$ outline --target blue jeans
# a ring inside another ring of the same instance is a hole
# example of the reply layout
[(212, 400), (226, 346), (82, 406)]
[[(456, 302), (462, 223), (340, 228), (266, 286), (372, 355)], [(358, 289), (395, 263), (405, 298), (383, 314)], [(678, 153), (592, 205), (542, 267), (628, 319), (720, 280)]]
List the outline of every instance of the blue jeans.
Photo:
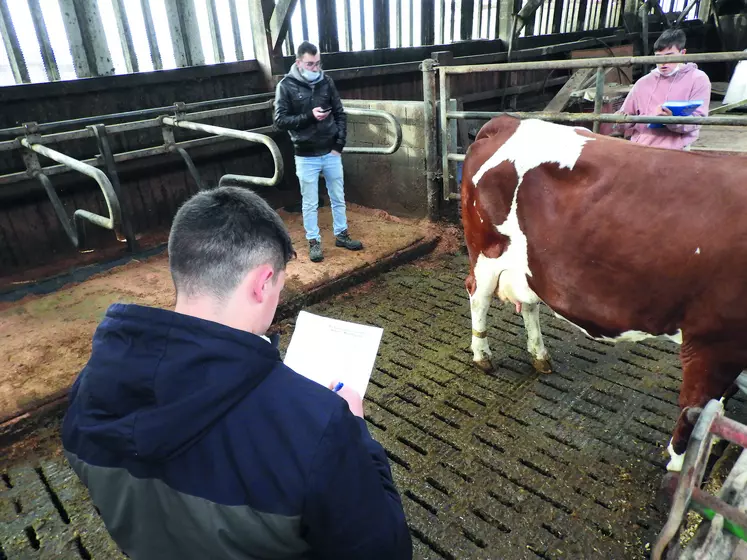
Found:
[(327, 189), (330, 199), (333, 221), (333, 233), (337, 235), (347, 230), (346, 211), (344, 196), (343, 168), (341, 156), (330, 153), (323, 156), (307, 157), (295, 156), (296, 173), (299, 179), (302, 198), (302, 207), (303, 221), (307, 240), (321, 240), (318, 224), (318, 185), (320, 173), (324, 175)]

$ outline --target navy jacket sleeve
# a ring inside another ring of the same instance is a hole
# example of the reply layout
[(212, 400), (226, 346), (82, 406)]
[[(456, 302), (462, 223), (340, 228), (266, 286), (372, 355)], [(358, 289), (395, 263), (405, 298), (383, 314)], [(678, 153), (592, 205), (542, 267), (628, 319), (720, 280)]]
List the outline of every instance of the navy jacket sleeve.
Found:
[(346, 116), (339, 93), (334, 82), (330, 77), (329, 80), (330, 95), (331, 99), (332, 115), (335, 121), (337, 128), (337, 132), (334, 149), (339, 152), (342, 153), (346, 143), (347, 123)]
[(285, 131), (292, 130), (296, 131), (306, 127), (315, 119), (312, 109), (305, 113), (297, 114), (292, 114), (292, 109), (287, 90), (282, 80), (277, 86), (274, 107), (274, 123), (276, 128), (281, 131)]
[(399, 496), (393, 482), (387, 458), (381, 445), (372, 439), (363, 420), (352, 415), (343, 400), (342, 405), (334, 414), (318, 447), (309, 478), (309, 489), (303, 515), (306, 532), (305, 538), (310, 545), (314, 559), (407, 560), (412, 559), (412, 543)]

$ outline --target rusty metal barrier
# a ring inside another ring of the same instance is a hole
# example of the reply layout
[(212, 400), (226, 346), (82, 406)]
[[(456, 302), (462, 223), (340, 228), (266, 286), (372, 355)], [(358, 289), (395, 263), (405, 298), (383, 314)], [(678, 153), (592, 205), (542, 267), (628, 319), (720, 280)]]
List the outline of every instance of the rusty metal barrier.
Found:
[[(604, 87), (604, 77), (608, 68), (638, 65), (654, 65), (662, 62), (662, 56), (635, 56), (543, 61), (521, 62), (454, 66), (439, 65), (428, 60), (429, 66), (436, 67), (439, 74), (439, 100), (438, 113), (441, 137), (439, 148), (441, 161), (442, 192), (444, 200), (459, 200), (460, 194), (451, 190), (451, 181), (454, 177), (450, 172), (451, 163), (465, 160), (465, 155), (448, 151), (455, 138), (449, 125), (450, 121), (458, 119), (489, 119), (502, 115), (509, 115), (521, 118), (535, 118), (557, 122), (593, 122), (593, 131), (598, 132), (600, 123), (648, 123), (717, 125), (726, 126), (747, 126), (747, 116), (685, 117), (675, 117), (634, 116), (601, 113)], [(508, 112), (458, 111), (451, 109), (450, 85), (449, 76), (463, 74), (540, 70), (596, 68), (596, 91), (593, 113)], [(709, 53), (689, 55), (666, 56), (666, 62), (730, 62), (747, 60), (747, 52)], [(424, 85), (424, 98), (427, 93)]]
[[(188, 109), (196, 109), (226, 100), (214, 100), (190, 104), (176, 103), (171, 107), (173, 115), (161, 115), (154, 118), (110, 125), (89, 123), (125, 116), (147, 116), (161, 113), (169, 108), (147, 109), (125, 113), (84, 118), (45, 124), (27, 123), (22, 127), (0, 130), (0, 138), (22, 133), (26, 136), (0, 142), (0, 151), (23, 150), (27, 171), (0, 175), (0, 186), (37, 178), (45, 190), (64, 229), (73, 244), (81, 250), (84, 246), (84, 221), (114, 231), (119, 240), (127, 241), (129, 249), (134, 252), (137, 247), (128, 210), (121, 206), (120, 186), (116, 167), (118, 163), (161, 154), (177, 153), (183, 159), (191, 176), (201, 191), (205, 187), (187, 149), (212, 144), (231, 139), (236, 139), (265, 145), (273, 156), (274, 170), (272, 177), (226, 174), (219, 181), (219, 186), (229, 183), (266, 186), (275, 186), (282, 180), (284, 168), (281, 152), (273, 139), (266, 134), (276, 130), (271, 125), (247, 131), (199, 123), (195, 121), (257, 111), (273, 110), (274, 100), (189, 112)], [(104, 195), (109, 213), (108, 218), (85, 210), (75, 210), (72, 225), (49, 177), (72, 170), (86, 174), (97, 181)], [(346, 153), (389, 155), (395, 153), (402, 144), (402, 128), (397, 118), (390, 113), (380, 110), (350, 108), (345, 110), (345, 114), (383, 119), (391, 125), (394, 136), (393, 142), (387, 147), (346, 147)], [(161, 127), (164, 141), (163, 145), (113, 154), (109, 141), (110, 135)], [(100, 152), (96, 157), (80, 161), (52, 149), (46, 145), (94, 137)], [(210, 137), (177, 142), (174, 136), (174, 127), (208, 133)], [(40, 131), (79, 124), (87, 126), (83, 129), (41, 135)], [(44, 155), (60, 164), (42, 167), (35, 153)], [(260, 94), (230, 100), (255, 99)], [(107, 173), (97, 168), (106, 167)]]
[(723, 404), (719, 400), (713, 399), (703, 408), (689, 408), (683, 412), (694, 426), (685, 454), (683, 465), (680, 474), (668, 473), (662, 482), (662, 488), (671, 495), (671, 506), (669, 516), (652, 549), (651, 560), (669, 559), (674, 556), (665, 553), (670, 545), (675, 544), (675, 555), (677, 536), (690, 508), (710, 518), (721, 517), (719, 521), (723, 528), (745, 540), (747, 532), (747, 514), (721, 499), (705, 492), (700, 489), (713, 442), (716, 436), (743, 447), (747, 447), (747, 426), (725, 417)]
[[(35, 178), (41, 183), (66, 234), (73, 244), (79, 250), (85, 250), (85, 221), (103, 228), (114, 231), (119, 241), (130, 241), (134, 239), (123, 237), (121, 226), (121, 209), (118, 197), (105, 173), (98, 169), (45, 146), (40, 143), (40, 136), (30, 133), (27, 137), (20, 139), (20, 143), (25, 149), (22, 155), (27, 168), (28, 176)], [(108, 217), (81, 209), (74, 210), (72, 225), (64, 207), (51, 181), (45, 174), (40, 164), (37, 154), (42, 155), (59, 163), (94, 179), (100, 187), (108, 209)]]
[(230, 182), (266, 186), (275, 186), (283, 177), (284, 167), (281, 153), (276, 143), (267, 135), (216, 126), (197, 123), (190, 120), (183, 120), (178, 116), (176, 117), (165, 117), (161, 119), (164, 125), (164, 135), (167, 145), (171, 151), (175, 150), (179, 152), (187, 164), (194, 179), (200, 189), (204, 188), (201, 183), (196, 168), (189, 157), (185, 149), (177, 146), (174, 140), (173, 133), (168, 127), (176, 127), (203, 132), (216, 136), (232, 138), (265, 145), (272, 154), (274, 166), (274, 172), (272, 177), (265, 177), (229, 174), (222, 176), (219, 182), (219, 186), (223, 186), (225, 182)]
[(402, 130), (401, 125), (396, 117), (387, 111), (372, 109), (345, 108), (345, 113), (354, 116), (366, 116), (385, 119), (391, 125), (394, 132), (394, 140), (391, 145), (384, 147), (367, 147), (345, 146), (345, 153), (360, 153), (388, 155), (395, 153), (401, 145), (402, 141)]

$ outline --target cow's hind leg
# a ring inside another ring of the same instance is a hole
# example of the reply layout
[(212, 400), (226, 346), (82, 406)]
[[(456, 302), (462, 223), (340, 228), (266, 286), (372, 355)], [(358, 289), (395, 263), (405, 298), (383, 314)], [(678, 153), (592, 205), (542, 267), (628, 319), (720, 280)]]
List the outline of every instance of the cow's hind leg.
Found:
[(688, 407), (703, 407), (710, 399), (719, 399), (725, 395), (740, 374), (743, 368), (728, 359), (733, 355), (727, 344), (700, 344), (695, 341), (686, 341), (682, 345), (681, 353), (683, 372), (683, 380), (679, 397), (679, 406), (682, 411), (676, 423), (672, 438), (667, 449), (671, 458), (666, 469), (670, 471), (681, 471), (684, 455), (693, 428), (683, 412)]
[(473, 361), (479, 368), (485, 371), (492, 371), (492, 365), (490, 359), (492, 355), (487, 339), (487, 318), (492, 295), (497, 285), (498, 278), (488, 270), (476, 266), (465, 282), (470, 298), (470, 303), (472, 327), (472, 336), (471, 349), (473, 353)]
[(533, 359), (533, 367), (537, 372), (548, 374), (552, 372), (549, 354), (545, 348), (540, 327), (539, 308), (539, 304), (522, 304), (521, 310), (527, 335), (527, 348)]

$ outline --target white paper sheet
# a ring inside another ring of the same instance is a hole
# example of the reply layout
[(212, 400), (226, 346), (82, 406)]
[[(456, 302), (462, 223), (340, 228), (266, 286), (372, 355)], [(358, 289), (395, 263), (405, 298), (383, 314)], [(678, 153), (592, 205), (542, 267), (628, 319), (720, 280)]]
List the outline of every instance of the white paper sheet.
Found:
[(335, 379), (339, 379), (346, 385), (357, 391), (361, 396), (365, 394), (383, 333), (383, 329), (329, 318), (301, 311), (297, 319), (294, 331), (285, 356), (284, 363), (298, 373), (326, 387)]

